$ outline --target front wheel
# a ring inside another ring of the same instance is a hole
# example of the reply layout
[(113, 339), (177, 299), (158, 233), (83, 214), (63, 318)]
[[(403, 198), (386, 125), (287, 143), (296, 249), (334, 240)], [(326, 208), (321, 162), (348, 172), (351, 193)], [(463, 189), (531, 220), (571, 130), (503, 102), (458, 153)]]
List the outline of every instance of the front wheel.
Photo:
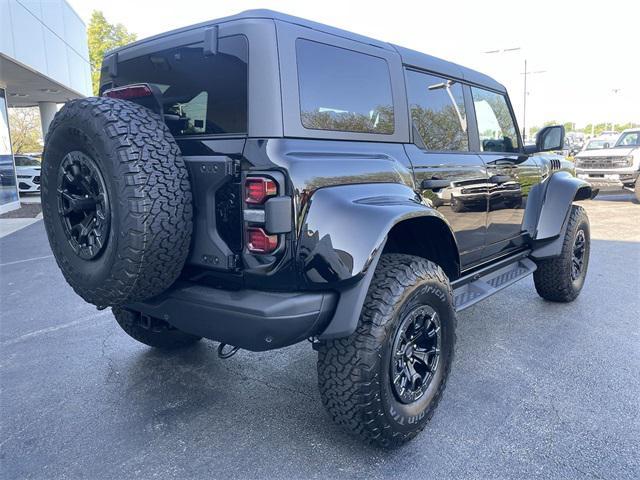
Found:
[(451, 198), (450, 202), (451, 210), (454, 212), (458, 213), (463, 211), (464, 207), (461, 200), (460, 200), (452, 195)]
[(571, 210), (560, 256), (538, 262), (537, 269), (534, 273), (534, 282), (536, 290), (541, 297), (547, 300), (557, 302), (571, 302), (578, 296), (585, 282), (589, 260), (590, 248), (590, 226), (586, 212), (581, 206), (573, 205)]
[(408, 255), (386, 254), (381, 257), (365, 301), (357, 329), (351, 336), (322, 343), (319, 347), (318, 378), (322, 401), (335, 422), (346, 427), (367, 441), (385, 447), (397, 446), (415, 437), (424, 427), (433, 414), (444, 391), (454, 354), (456, 320), (452, 292), (448, 279), (440, 267), (422, 258)]

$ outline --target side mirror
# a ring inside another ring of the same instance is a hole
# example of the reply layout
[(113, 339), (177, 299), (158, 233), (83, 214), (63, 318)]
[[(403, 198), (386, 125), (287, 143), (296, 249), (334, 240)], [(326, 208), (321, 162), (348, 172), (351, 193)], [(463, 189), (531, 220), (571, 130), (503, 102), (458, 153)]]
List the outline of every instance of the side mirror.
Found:
[(610, 144), (607, 142), (606, 141), (603, 145), (603, 149), (607, 149), (610, 148)]
[(565, 131), (563, 125), (555, 125), (542, 128), (538, 133), (536, 139), (536, 151), (541, 152), (548, 151), (561, 150), (564, 144)]
[(538, 133), (537, 132), (535, 145), (525, 145), (524, 150), (525, 154), (532, 154), (538, 152), (562, 150), (564, 145), (565, 135), (564, 126), (560, 125), (554, 125), (542, 128)]

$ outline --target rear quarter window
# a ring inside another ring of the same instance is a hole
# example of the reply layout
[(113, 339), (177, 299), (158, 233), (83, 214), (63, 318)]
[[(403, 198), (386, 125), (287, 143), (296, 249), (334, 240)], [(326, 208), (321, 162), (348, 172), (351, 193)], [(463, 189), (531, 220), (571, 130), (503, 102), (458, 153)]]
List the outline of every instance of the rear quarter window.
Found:
[(303, 39), (297, 39), (296, 44), (301, 120), (303, 126), (308, 129), (384, 134), (394, 134), (394, 112), (389, 68), (385, 59), (342, 48)]
[(241, 35), (219, 38), (217, 55), (204, 55), (203, 43), (193, 43), (137, 57), (118, 63), (118, 75), (113, 82), (118, 86), (139, 83), (147, 83), (155, 85), (162, 93), (162, 104), (166, 123), (174, 136), (192, 135), (245, 134), (247, 129), (248, 43), (246, 38)]

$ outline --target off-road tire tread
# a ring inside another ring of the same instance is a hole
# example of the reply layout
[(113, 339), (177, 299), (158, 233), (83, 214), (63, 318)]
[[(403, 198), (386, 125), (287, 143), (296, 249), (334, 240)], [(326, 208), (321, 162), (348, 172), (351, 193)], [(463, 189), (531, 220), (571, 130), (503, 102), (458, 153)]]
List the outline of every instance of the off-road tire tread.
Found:
[(382, 413), (382, 405), (379, 393), (378, 363), (382, 357), (383, 346), (392, 322), (393, 308), (402, 296), (405, 289), (424, 279), (431, 279), (440, 283), (447, 294), (451, 306), (453, 306), (453, 293), (447, 277), (438, 265), (421, 257), (401, 254), (383, 254), (380, 259), (365, 301), (356, 331), (349, 337), (321, 342), (318, 347), (318, 380), (322, 403), (334, 421), (361, 437), (367, 443), (387, 448), (398, 446), (414, 438), (431, 418), (445, 389), (454, 354), (456, 317), (453, 313), (453, 344), (440, 387), (425, 415), (426, 419), (419, 428), (407, 433), (392, 432)]
[(571, 259), (573, 246), (574, 238), (574, 233), (577, 227), (581, 222), (585, 221), (589, 224), (588, 217), (583, 207), (576, 205), (572, 205), (565, 236), (563, 242), (560, 256), (542, 260), (537, 262), (537, 268), (534, 273), (534, 283), (537, 293), (543, 298), (550, 301), (564, 303), (573, 301), (579, 295), (580, 291), (575, 289), (572, 284), (571, 277)]
[[(165, 291), (178, 277), (185, 263), (190, 247), (192, 228), (192, 194), (186, 166), (176, 142), (160, 116), (146, 108), (128, 101), (103, 97), (93, 97), (68, 102), (56, 115), (50, 126), (47, 136), (47, 142), (58, 129), (63, 129), (70, 119), (81, 116), (100, 126), (94, 133), (95, 141), (108, 142), (115, 147), (107, 160), (113, 163), (114, 179), (104, 178), (108, 182), (113, 180), (115, 195), (110, 199), (113, 207), (129, 213), (120, 217), (117, 258), (109, 277), (101, 286), (88, 288), (76, 280), (73, 267), (63, 254), (56, 254), (55, 258), (67, 281), (79, 295), (89, 302), (99, 306), (121, 305), (125, 303), (144, 300)], [(44, 204), (43, 208), (45, 225), (48, 232), (52, 232), (51, 222), (58, 213), (55, 205)], [(49, 235), (50, 244), (54, 253), (60, 252), (57, 243), (67, 239)], [(46, 181), (53, 175), (43, 174), (43, 197), (48, 188), (57, 188)], [(45, 145), (44, 157), (46, 166), (47, 149)]]

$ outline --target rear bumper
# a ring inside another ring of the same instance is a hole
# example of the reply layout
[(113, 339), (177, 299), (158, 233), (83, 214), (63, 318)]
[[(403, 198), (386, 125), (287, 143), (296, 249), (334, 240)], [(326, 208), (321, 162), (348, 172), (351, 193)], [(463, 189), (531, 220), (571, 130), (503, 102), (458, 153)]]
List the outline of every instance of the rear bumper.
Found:
[(296, 343), (315, 334), (324, 328), (333, 316), (338, 296), (335, 292), (300, 292), (284, 293), (253, 290), (228, 291), (195, 284), (183, 283), (177, 285), (170, 290), (152, 300), (126, 305), (130, 309), (157, 318), (163, 319), (180, 330), (239, 347), (247, 350), (262, 351), (282, 347)]

